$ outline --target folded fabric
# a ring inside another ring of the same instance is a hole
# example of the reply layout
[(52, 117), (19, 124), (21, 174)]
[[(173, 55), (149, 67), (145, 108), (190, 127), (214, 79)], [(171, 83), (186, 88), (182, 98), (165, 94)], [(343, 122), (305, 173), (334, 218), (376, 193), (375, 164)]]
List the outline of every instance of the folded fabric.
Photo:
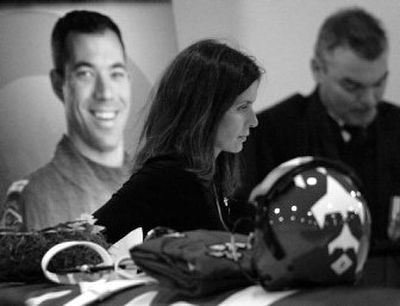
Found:
[(162, 286), (172, 287), (183, 296), (196, 297), (204, 296), (221, 291), (246, 286), (252, 284), (251, 255), (247, 236), (239, 234), (231, 234), (227, 232), (217, 231), (198, 230), (180, 233), (174, 233), (147, 241), (134, 247), (130, 251), (131, 257), (137, 266), (145, 272), (159, 281)]

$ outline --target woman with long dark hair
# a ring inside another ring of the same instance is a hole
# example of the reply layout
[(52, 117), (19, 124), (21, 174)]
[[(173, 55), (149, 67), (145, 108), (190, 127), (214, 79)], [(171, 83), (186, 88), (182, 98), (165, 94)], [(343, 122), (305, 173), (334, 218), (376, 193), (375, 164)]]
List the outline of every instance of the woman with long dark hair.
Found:
[(97, 223), (106, 227), (105, 234), (110, 242), (117, 241), (136, 228), (142, 227), (144, 233), (157, 226), (167, 227), (180, 231), (199, 229), (228, 230), (233, 223), (232, 216), (242, 214), (246, 209), (246, 203), (231, 202), (227, 200), (238, 185), (240, 176), (238, 158), (234, 153), (240, 152), (251, 128), (258, 124), (252, 105), (255, 100), (262, 71), (252, 58), (224, 43), (213, 40), (204, 40), (193, 44), (181, 52), (166, 69), (153, 95), (151, 107), (141, 135), (139, 147), (132, 176), (115, 195), (104, 206), (94, 213)]

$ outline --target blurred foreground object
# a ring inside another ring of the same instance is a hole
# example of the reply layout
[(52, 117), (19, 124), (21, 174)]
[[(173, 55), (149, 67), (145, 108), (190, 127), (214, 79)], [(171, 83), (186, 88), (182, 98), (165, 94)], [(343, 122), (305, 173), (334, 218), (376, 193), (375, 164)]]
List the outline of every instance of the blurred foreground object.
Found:
[(250, 285), (253, 281), (251, 274), (251, 250), (248, 242), (249, 236), (220, 231), (202, 230), (179, 232), (164, 227), (149, 231), (149, 237), (141, 244), (137, 245), (131, 249), (131, 256), (136, 265), (149, 275), (157, 279), (161, 285), (174, 290), (180, 295), (188, 297), (197, 297), (210, 295), (214, 293)]
[(285, 288), (324, 285), (349, 284), (356, 282), (361, 275), (369, 250), (370, 228), (370, 217), (367, 205), (362, 193), (361, 185), (353, 173), (344, 165), (330, 160), (310, 157), (299, 157), (284, 163), (273, 170), (251, 193), (249, 200), (257, 205), (256, 227), (253, 244), (253, 256), (256, 272), (264, 288), (271, 290), (280, 290)]
[[(104, 237), (98, 230), (96, 226), (87, 221), (71, 221), (38, 231), (24, 232), (0, 229), (0, 281), (15, 282), (42, 282), (46, 280), (41, 268), (41, 260), (45, 253), (52, 247), (60, 242), (71, 241), (91, 241), (105, 248), (109, 246)], [(97, 264), (101, 262), (101, 257), (94, 251), (85, 247), (75, 247), (59, 253), (53, 260), (49, 262), (48, 269), (51, 271), (59, 271), (81, 265), (86, 264)]]

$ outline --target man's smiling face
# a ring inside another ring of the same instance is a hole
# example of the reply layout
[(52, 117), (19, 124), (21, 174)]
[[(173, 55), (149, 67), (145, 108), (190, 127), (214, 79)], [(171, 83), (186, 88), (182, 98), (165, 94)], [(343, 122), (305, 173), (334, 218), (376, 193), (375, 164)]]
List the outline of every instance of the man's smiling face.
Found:
[(65, 66), (65, 73), (62, 86), (62, 96), (66, 112), (68, 133), (72, 141), (78, 141), (93, 149), (101, 152), (113, 150), (117, 147), (123, 145), (123, 133), (129, 114), (131, 101), (130, 82), (123, 48), (116, 34), (107, 30), (105, 32), (93, 34), (71, 33), (68, 37), (69, 58)]

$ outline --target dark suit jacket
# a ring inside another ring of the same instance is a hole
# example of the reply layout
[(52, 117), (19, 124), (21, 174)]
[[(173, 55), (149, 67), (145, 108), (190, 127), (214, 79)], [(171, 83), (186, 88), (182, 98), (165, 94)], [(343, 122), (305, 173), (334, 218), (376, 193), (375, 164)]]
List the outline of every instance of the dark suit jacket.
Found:
[[(247, 197), (251, 189), (259, 182), (275, 167), (283, 162), (296, 157), (309, 155), (330, 158), (336, 160), (341, 160), (337, 140), (339, 128), (336, 123), (336, 132), (332, 125), (331, 120), (320, 101), (316, 90), (312, 95), (304, 97), (298, 93), (272, 107), (258, 114), (259, 125), (253, 132), (245, 146), (242, 156), (245, 164), (244, 185), (239, 193), (239, 197)], [(377, 173), (368, 173), (360, 176), (368, 195), (372, 218), (373, 238), (379, 240), (387, 238), (386, 234), (389, 204), (392, 196), (400, 194), (400, 108), (385, 102), (381, 102), (378, 107), (378, 116), (368, 131), (374, 139), (374, 145), (371, 149), (376, 159), (369, 161)], [(372, 180), (367, 176), (372, 175)]]

